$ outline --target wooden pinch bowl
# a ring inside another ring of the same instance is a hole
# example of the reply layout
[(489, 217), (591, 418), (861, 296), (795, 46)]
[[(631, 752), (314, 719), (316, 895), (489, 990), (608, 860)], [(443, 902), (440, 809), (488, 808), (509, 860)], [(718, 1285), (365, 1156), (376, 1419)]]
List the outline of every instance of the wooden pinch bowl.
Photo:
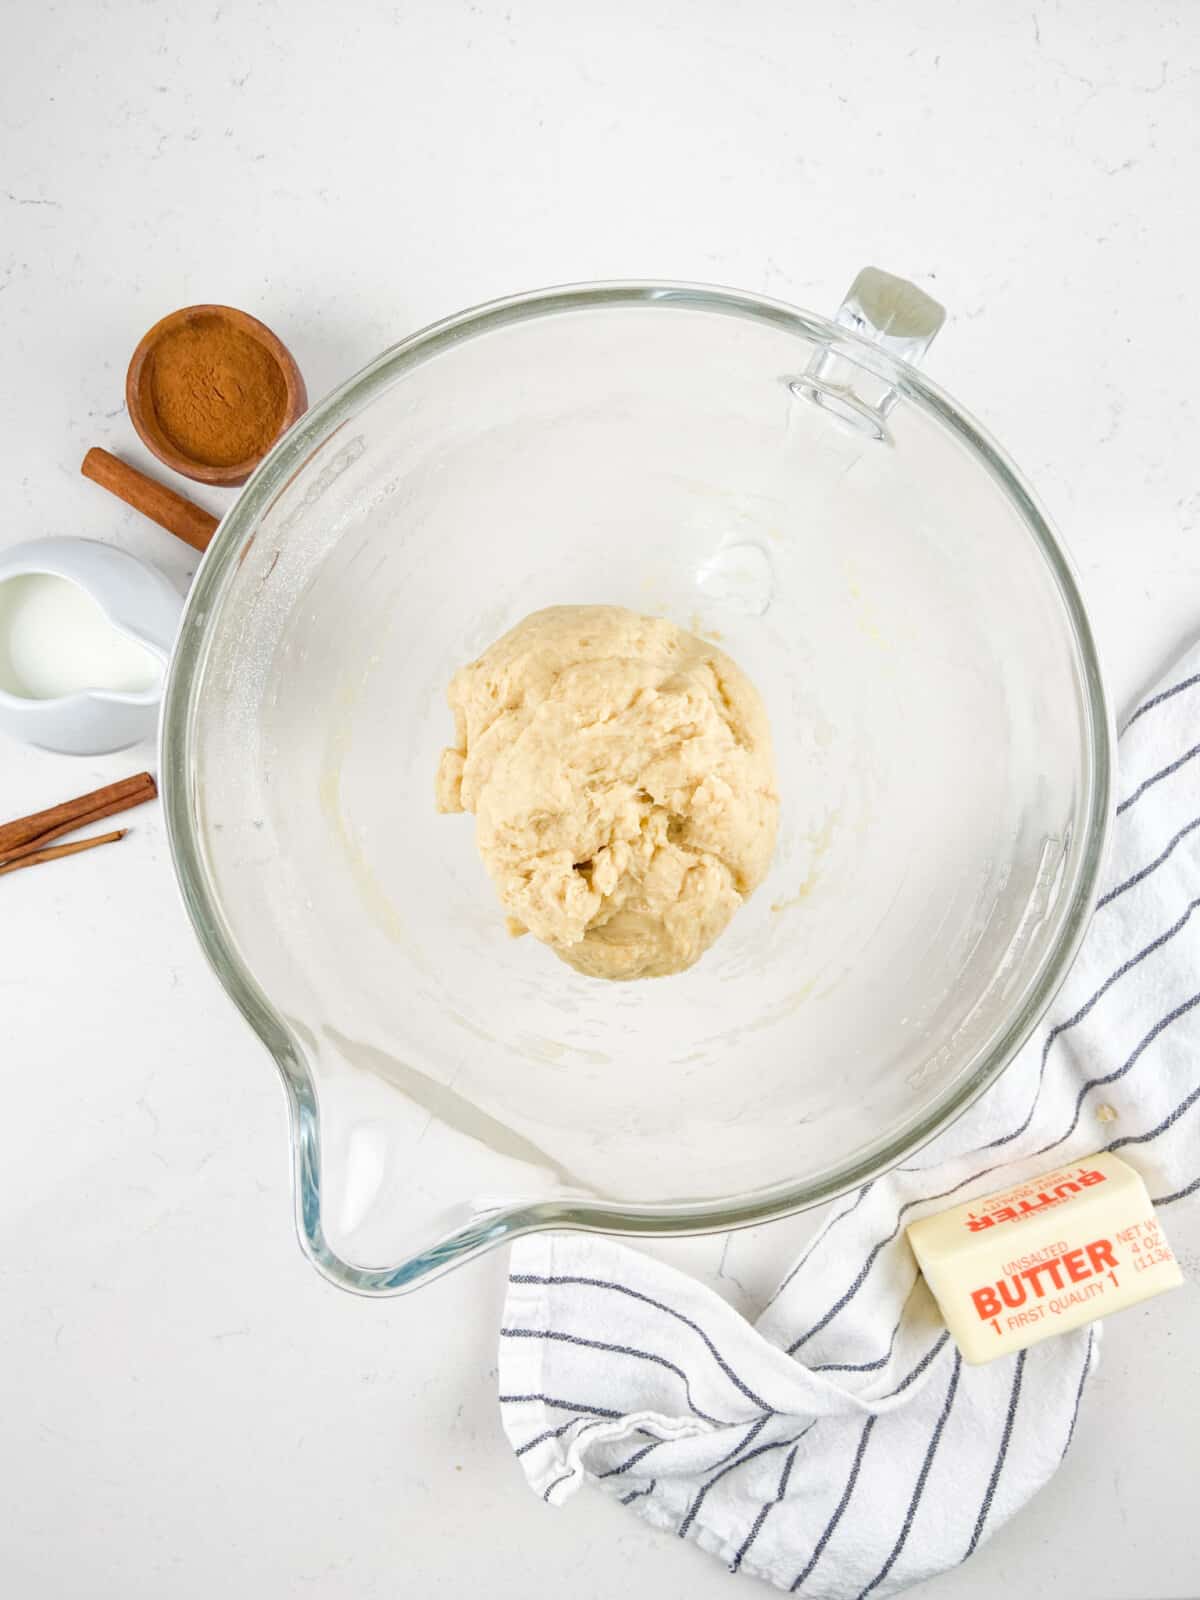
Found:
[[(195, 481), (221, 486), (241, 486), (274, 443), (308, 408), (304, 380), (290, 352), (278, 337), (260, 321), (240, 310), (215, 303), (183, 307), (160, 320), (145, 334), (136, 347), (126, 375), (126, 403), (129, 416), (142, 442), (167, 467)], [(201, 327), (214, 321), (253, 340), (266, 352), (278, 369), (284, 383), (285, 401), (280, 423), (265, 448), (246, 459), (230, 463), (215, 463), (184, 452), (162, 425), (153, 398), (154, 355), (165, 338), (185, 327)]]

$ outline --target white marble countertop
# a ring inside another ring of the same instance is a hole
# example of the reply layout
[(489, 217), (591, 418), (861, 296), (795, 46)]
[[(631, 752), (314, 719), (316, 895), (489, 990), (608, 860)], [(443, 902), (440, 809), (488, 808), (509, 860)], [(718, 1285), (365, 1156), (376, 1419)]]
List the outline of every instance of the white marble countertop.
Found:
[[(1033, 479), (1075, 553), (1119, 704), (1200, 624), (1196, 275), (1200, 11), (1187, 0), (1072, 0), (1017, 9), (942, 0), (811, 5), (688, 0), (588, 6), (544, 0), (71, 5), (9, 0), (0, 80), (1, 545), (41, 534), (81, 533), (127, 546), (185, 584), (191, 553), (78, 477), (84, 448), (101, 443), (146, 463), (122, 409), (124, 364), (141, 332), (175, 305), (217, 299), (257, 312), (286, 338), (316, 395), (430, 318), (502, 292), (558, 281), (644, 275), (724, 281), (829, 309), (865, 261), (914, 277), (951, 310), (928, 369), (991, 427)], [(209, 974), (176, 899), (157, 807), (142, 810), (122, 846), (5, 879), (0, 895), (0, 1048), (7, 1105), (0, 1127), (0, 1586), (15, 1596), (208, 1597), (217, 1586), (269, 1600), (414, 1595), (726, 1596), (722, 1568), (589, 1493), (554, 1513), (530, 1495), (501, 1435), (494, 1398), (494, 1339), (504, 1261), (494, 1256), (406, 1299), (371, 1304), (330, 1289), (301, 1258), (292, 1230), (283, 1096), (268, 1059)], [(1045, 1494), (962, 1569), (925, 1593), (981, 1600), (1037, 1589), (1104, 1600), (1181, 1600), (1200, 1591), (1200, 1548), (1193, 1535), (1200, 1292), (1191, 1288), (1116, 1320), (1067, 1465)], [(3, 744), (0, 812), (15, 816), (154, 762), (150, 747), (89, 761)], [(807, 1218), (736, 1237), (662, 1247), (748, 1307), (812, 1226)], [(1172, 1231), (1195, 1258), (1196, 1221)]]

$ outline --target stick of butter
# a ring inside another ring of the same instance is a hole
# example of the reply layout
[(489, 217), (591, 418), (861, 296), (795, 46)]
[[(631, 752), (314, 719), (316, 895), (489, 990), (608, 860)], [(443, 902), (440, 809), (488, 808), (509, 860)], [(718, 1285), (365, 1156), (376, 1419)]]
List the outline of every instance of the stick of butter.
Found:
[(1156, 1219), (1142, 1178), (1119, 1158), (1102, 1153), (1033, 1180), (918, 1221), (906, 1233), (926, 1281), (966, 1362), (979, 1365), (1135, 1304), (1183, 1283), (1182, 1273)]

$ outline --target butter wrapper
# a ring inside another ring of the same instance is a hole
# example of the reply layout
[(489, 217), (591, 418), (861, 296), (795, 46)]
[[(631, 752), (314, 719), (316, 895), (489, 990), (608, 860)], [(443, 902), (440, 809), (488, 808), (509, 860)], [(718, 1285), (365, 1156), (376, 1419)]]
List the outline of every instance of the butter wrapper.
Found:
[(950, 1331), (967, 1363), (981, 1364), (1138, 1303), (1183, 1283), (1183, 1275), (1159, 1225), (1142, 1178), (1120, 1158), (1105, 1152), (917, 1222), (907, 1229), (908, 1240)]

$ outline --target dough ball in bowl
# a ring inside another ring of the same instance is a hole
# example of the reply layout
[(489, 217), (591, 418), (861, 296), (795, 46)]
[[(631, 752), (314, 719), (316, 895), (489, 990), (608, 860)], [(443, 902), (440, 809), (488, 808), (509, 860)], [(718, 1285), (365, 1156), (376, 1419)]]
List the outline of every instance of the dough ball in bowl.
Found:
[(760, 696), (726, 654), (669, 622), (610, 606), (557, 606), (532, 614), (452, 678), (448, 698), (456, 719), (457, 744), (443, 753), (438, 774), (439, 809), (475, 813), (478, 849), (516, 933), (531, 932), (580, 972), (609, 980), (659, 976), (685, 971), (705, 952), (767, 872), (777, 828), (778, 798), (769, 726)]

